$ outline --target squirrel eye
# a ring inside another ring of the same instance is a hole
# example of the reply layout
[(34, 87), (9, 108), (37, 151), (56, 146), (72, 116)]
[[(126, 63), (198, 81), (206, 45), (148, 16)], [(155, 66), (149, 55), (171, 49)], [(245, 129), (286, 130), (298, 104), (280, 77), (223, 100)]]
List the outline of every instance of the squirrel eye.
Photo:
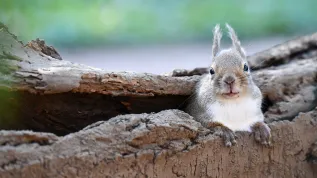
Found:
[(244, 66), (244, 71), (248, 71), (248, 67), (245, 63)]
[(215, 73), (213, 69), (211, 67), (210, 72), (210, 74), (213, 75)]

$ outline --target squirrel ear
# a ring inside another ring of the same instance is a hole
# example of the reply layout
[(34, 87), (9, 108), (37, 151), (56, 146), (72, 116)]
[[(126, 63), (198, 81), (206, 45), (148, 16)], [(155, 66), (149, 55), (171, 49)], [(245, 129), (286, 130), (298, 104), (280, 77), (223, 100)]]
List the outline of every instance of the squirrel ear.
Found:
[(231, 38), (233, 47), (238, 51), (243, 58), (247, 57), (246, 56), (245, 50), (242, 47), (236, 33), (232, 27), (228, 24), (226, 22), (226, 27), (227, 27), (230, 38)]
[(222, 33), (220, 27), (220, 26), (221, 25), (217, 24), (214, 29), (213, 32), (213, 38), (212, 53), (212, 57), (215, 57), (218, 53), (220, 49), (220, 42), (222, 37)]

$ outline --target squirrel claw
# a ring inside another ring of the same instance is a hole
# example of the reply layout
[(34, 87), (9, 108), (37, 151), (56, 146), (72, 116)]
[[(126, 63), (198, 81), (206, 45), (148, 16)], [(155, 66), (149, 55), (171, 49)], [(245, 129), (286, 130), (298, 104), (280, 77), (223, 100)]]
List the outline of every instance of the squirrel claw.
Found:
[(230, 146), (236, 145), (237, 142), (235, 138), (237, 138), (237, 137), (233, 131), (226, 127), (221, 126), (217, 126), (215, 129), (215, 134), (223, 138), (225, 146), (228, 147), (232, 147)]
[(254, 124), (253, 128), (252, 128), (256, 142), (257, 142), (263, 145), (268, 147), (271, 146), (271, 137), (270, 128), (263, 122), (259, 122), (255, 124)]
[(233, 146), (237, 144), (237, 142), (234, 138), (233, 141), (232, 139), (230, 143), (229, 141), (230, 145), (229, 146), (225, 145), (228, 147), (229, 147)]
[(233, 144), (229, 141), (230, 142), (226, 142), (225, 145), (227, 147), (231, 147), (232, 145)]

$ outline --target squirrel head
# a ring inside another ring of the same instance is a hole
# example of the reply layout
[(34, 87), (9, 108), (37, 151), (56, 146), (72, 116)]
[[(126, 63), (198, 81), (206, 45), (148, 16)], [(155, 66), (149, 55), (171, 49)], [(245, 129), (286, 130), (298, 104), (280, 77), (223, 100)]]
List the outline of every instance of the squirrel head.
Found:
[(239, 97), (244, 95), (248, 93), (248, 89), (252, 82), (250, 72), (246, 58), (246, 54), (244, 50), (241, 45), (236, 33), (230, 25), (226, 24), (228, 31), (230, 37), (232, 41), (232, 47), (224, 50), (220, 50), (220, 44), (222, 33), (219, 24), (215, 26), (213, 33), (214, 36), (212, 50), (212, 62), (210, 68), (210, 74), (213, 81), (212, 83), (214, 92), (216, 95), (223, 99), (231, 99)]

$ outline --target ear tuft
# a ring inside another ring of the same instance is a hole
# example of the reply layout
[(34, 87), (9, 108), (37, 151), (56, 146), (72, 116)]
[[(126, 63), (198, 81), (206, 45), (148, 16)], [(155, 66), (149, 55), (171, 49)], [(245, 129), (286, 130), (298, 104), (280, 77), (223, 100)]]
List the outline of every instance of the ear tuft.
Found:
[(219, 53), (220, 49), (220, 42), (222, 37), (222, 33), (220, 27), (220, 26), (221, 25), (217, 24), (214, 29), (213, 32), (213, 38), (212, 53), (212, 57), (214, 57)]
[(245, 50), (243, 49), (239, 40), (236, 33), (232, 27), (227, 23), (226, 22), (226, 26), (228, 30), (228, 33), (232, 41), (232, 44), (234, 48), (238, 51), (243, 58), (247, 57), (246, 56)]

